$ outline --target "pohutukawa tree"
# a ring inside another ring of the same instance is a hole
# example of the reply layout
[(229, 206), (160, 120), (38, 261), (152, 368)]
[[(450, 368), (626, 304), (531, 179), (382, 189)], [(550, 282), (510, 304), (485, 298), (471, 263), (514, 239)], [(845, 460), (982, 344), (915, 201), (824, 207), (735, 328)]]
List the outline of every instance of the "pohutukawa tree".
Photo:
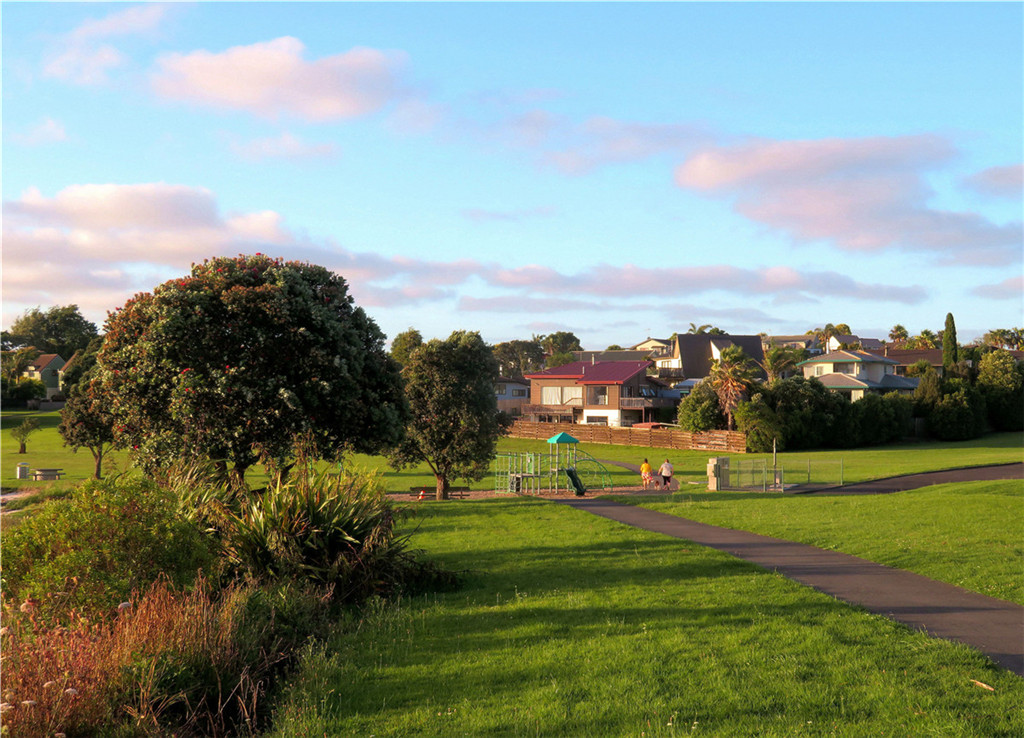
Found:
[(105, 340), (98, 357), (100, 375), (110, 399), (117, 444), (135, 449), (141, 464), (155, 466), (183, 456), (210, 459), (240, 484), (248, 467), (262, 457), (284, 464), (292, 456), (295, 440), (301, 437), (327, 458), (345, 450), (376, 453), (400, 441), (408, 412), (402, 392), (399, 368), (384, 349), (384, 335), (363, 310), (355, 306), (343, 278), (322, 267), (300, 262), (285, 262), (260, 255), (218, 258), (194, 265), (189, 276), (168, 281), (151, 292), (137, 295), (107, 319)]
[(412, 414), (404, 443), (389, 456), (396, 469), (422, 462), (428, 463), (436, 478), (436, 499), (447, 499), (451, 480), (458, 478), (477, 481), (486, 473), (494, 456), (498, 437), (503, 433), (505, 425), (498, 411), (494, 385), (498, 375), (498, 366), (491, 349), (476, 332), (456, 331), (446, 340), (433, 339), (414, 351), (403, 369), (407, 396)]

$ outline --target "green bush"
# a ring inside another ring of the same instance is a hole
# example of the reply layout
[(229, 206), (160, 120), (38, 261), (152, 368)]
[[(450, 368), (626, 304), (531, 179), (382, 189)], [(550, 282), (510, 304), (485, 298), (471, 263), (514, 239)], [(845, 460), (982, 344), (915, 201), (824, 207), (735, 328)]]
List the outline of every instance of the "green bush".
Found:
[(977, 385), (986, 399), (989, 421), (996, 431), (1011, 431), (1024, 429), (1024, 364), (1019, 362), (1007, 351), (1001, 349), (986, 354), (979, 360)]
[(702, 381), (695, 386), (689, 395), (682, 400), (678, 408), (677, 422), (685, 430), (692, 432), (701, 432), (725, 427), (726, 419), (721, 410), (719, 399), (709, 381)]
[(69, 498), (51, 501), (44, 508), (5, 535), (3, 545), (5, 594), (18, 600), (30, 597), (38, 601), (45, 612), (74, 610), (91, 613), (109, 610), (163, 576), (176, 587), (189, 586), (200, 570), (214, 564), (210, 543), (192, 523), (177, 515), (174, 497), (154, 484), (136, 479), (122, 478), (89, 482), (76, 489)]
[(264, 582), (297, 581), (331, 589), (336, 603), (360, 602), (373, 595), (383, 595), (425, 587), (434, 588), (454, 584), (457, 577), (419, 559), (406, 549), (406, 539), (395, 536), (395, 513), (378, 477), (367, 474), (332, 475), (299, 469), (286, 481), (231, 497), (217, 491), (191, 495), (194, 505), (193, 517), (212, 533), (232, 574)]
[(987, 415), (985, 399), (977, 388), (970, 386), (966, 381), (957, 379), (947, 382), (949, 390), (936, 402), (928, 416), (928, 432), (939, 440), (966, 440), (979, 437), (985, 430)]
[(782, 425), (776, 413), (765, 400), (763, 394), (758, 393), (753, 396), (750, 401), (741, 403), (737, 407), (734, 413), (734, 417), (738, 431), (746, 433), (746, 442), (748, 451), (755, 453), (764, 453), (774, 451), (782, 451), (785, 447), (785, 441), (782, 431)]

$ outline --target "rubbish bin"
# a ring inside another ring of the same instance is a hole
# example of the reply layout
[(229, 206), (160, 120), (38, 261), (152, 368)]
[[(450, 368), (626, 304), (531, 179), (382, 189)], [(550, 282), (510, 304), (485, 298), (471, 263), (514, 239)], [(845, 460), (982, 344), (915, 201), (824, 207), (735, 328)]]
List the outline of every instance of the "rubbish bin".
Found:
[(16, 479), (28, 479), (30, 475), (29, 470), (29, 464), (25, 462), (17, 464)]

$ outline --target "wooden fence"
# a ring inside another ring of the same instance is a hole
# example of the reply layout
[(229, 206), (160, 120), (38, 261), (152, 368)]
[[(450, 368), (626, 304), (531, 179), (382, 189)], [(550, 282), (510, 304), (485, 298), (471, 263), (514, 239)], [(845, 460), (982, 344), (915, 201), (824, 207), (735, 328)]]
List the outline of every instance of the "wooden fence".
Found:
[(654, 429), (581, 424), (528, 422), (516, 420), (509, 432), (510, 436), (519, 438), (546, 439), (563, 431), (568, 433), (582, 442), (617, 445), (630, 445), (681, 450), (702, 450), (733, 453), (746, 453), (746, 435), (737, 431), (723, 431), (691, 432), (674, 429)]

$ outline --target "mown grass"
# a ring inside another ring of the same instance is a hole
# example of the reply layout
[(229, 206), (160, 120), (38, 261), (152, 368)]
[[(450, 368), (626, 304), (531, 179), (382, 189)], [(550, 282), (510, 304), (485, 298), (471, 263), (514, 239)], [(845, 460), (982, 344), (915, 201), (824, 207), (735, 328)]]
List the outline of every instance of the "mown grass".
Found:
[(499, 499), (424, 508), (413, 541), (451, 568), (472, 570), (462, 591), (407, 600), (335, 633), (323, 647), (309, 652), (278, 711), (274, 735), (362, 735), (727, 736), (858, 735), (1007, 736), (1024, 734), (1024, 682), (965, 646), (938, 640), (859, 610), (719, 552), (625, 526), (548, 502)]
[(1019, 514), (1024, 506), (1024, 485), (1018, 480), (948, 484), (885, 495), (801, 495), (731, 491), (695, 493), (685, 490), (670, 496), (635, 498), (620, 497), (619, 501), (714, 525), (749, 531), (855, 555), (882, 564), (914, 572), (990, 596), (1024, 604), (1024, 518)]

